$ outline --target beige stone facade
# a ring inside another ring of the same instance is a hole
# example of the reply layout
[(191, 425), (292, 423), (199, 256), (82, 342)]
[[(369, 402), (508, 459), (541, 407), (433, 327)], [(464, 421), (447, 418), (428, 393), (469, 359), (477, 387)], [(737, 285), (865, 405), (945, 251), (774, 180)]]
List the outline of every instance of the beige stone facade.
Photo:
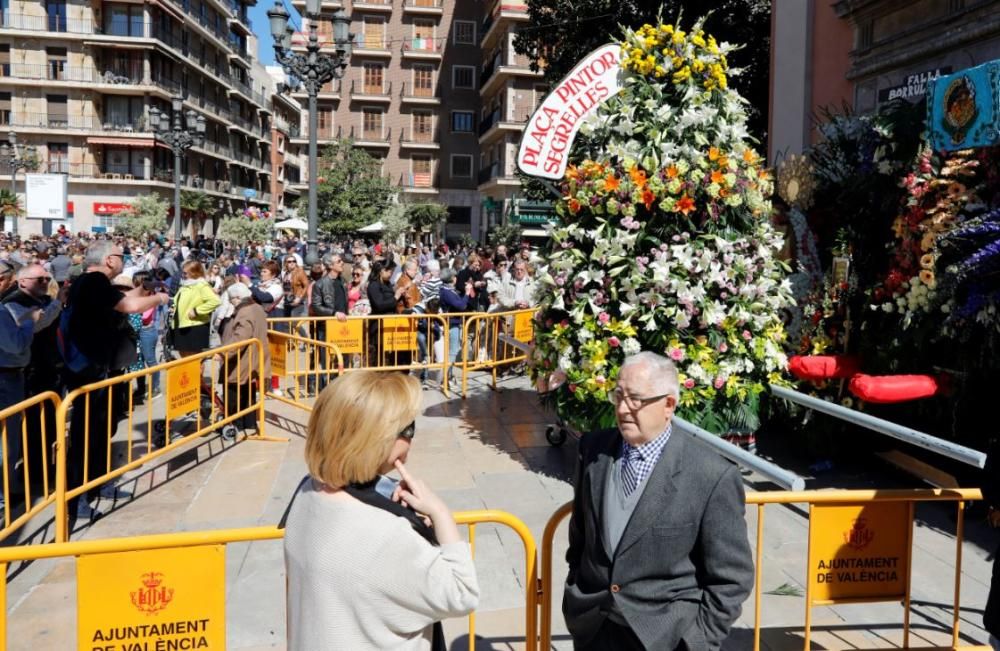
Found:
[[(169, 113), (172, 96), (182, 95), (184, 111), (193, 110), (207, 119), (205, 144), (190, 150), (183, 160), (181, 186), (204, 192), (216, 200), (214, 214), (184, 217), (185, 232), (213, 232), (217, 217), (246, 205), (272, 208), (285, 202), (272, 200), (274, 125), (274, 83), (255, 60), (256, 44), (242, 0), (158, 0), (141, 4), (97, 1), (83, 4), (54, 0), (41, 3), (12, 0), (3, 14), (0, 29), (0, 129), (15, 131), (19, 146), (34, 145), (38, 154), (38, 171), (68, 175), (70, 211), (65, 226), (75, 232), (112, 228), (124, 217), (118, 212), (136, 196), (153, 192), (173, 196), (173, 154), (155, 139), (148, 120), (152, 106)], [(19, 221), (21, 233), (53, 232), (62, 222), (25, 219)], [(0, 160), (1, 177), (10, 178), (6, 163)]]
[[(352, 138), (356, 145), (383, 159), (383, 172), (400, 188), (403, 201), (433, 200), (448, 206), (450, 214), (445, 234), (452, 238), (465, 232), (481, 240), (491, 225), (503, 219), (505, 202), (514, 198), (520, 186), (513, 174), (516, 149), (523, 123), (541, 96), (541, 73), (530, 72), (527, 61), (513, 53), (513, 36), (518, 26), (527, 22), (526, 8), (520, 1), (460, 2), (456, 0), (367, 0), (360, 2), (325, 1), (317, 29), (322, 44), (333, 45), (331, 14), (342, 7), (349, 14), (354, 44), (349, 68), (341, 81), (331, 83), (319, 97), (318, 132), (320, 143), (337, 138)], [(292, 47), (305, 46), (305, 34), (297, 34)], [(307, 143), (304, 113), (300, 142)], [(292, 3), (303, 14), (305, 1)], [(295, 97), (305, 106), (305, 91)]]

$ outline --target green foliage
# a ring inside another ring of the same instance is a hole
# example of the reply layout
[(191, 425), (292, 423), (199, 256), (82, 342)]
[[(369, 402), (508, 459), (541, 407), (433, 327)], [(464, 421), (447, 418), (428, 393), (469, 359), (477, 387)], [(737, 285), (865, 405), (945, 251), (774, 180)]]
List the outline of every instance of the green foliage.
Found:
[(260, 242), (270, 237), (274, 229), (275, 219), (250, 219), (238, 213), (222, 220), (218, 230), (217, 237), (231, 244), (244, 244), (248, 242)]
[(131, 206), (126, 216), (116, 228), (116, 232), (138, 239), (145, 239), (154, 234), (164, 234), (168, 227), (167, 214), (171, 204), (158, 194), (152, 193), (137, 197), (131, 201)]
[(202, 214), (212, 212), (216, 209), (215, 201), (206, 192), (195, 190), (182, 190), (180, 198), (182, 210), (185, 210), (195, 214)]
[(381, 219), (384, 228), (383, 234), (387, 242), (396, 242), (403, 235), (411, 230), (411, 225), (407, 217), (407, 210), (404, 205), (397, 203), (391, 205), (384, 213)]
[(405, 217), (414, 229), (434, 232), (446, 221), (448, 214), (447, 206), (432, 202), (424, 202), (406, 205)]
[[(349, 234), (367, 225), (382, 219), (397, 191), (389, 179), (382, 175), (379, 161), (362, 149), (354, 147), (351, 140), (343, 139), (334, 141), (324, 148), (318, 166), (318, 178), (311, 181), (317, 183), (319, 226), (326, 232), (334, 235)], [(304, 196), (295, 203), (300, 214), (308, 214), (308, 199)]]
[(519, 224), (509, 222), (504, 224), (495, 226), (489, 231), (488, 238), (488, 243), (494, 247), (501, 245), (505, 245), (509, 251), (516, 250), (520, 243), (522, 238), (522, 230)]
[(24, 212), (19, 199), (16, 195), (9, 190), (5, 189), (0, 189), (0, 213), (3, 217), (12, 216), (20, 216)]
[(671, 20), (679, 14), (683, 17), (698, 16), (710, 7), (712, 12), (705, 28), (721, 42), (748, 44), (730, 57), (730, 67), (743, 69), (743, 74), (732, 80), (732, 85), (748, 102), (749, 132), (758, 139), (762, 139), (767, 129), (767, 116), (764, 112), (769, 102), (770, 44), (770, 26), (771, 4), (769, 0), (720, 0), (710, 3), (694, 0), (678, 0), (668, 3), (657, 0), (637, 0), (633, 2), (610, 2), (606, 0), (526, 0), (531, 23), (538, 28), (521, 30), (516, 36), (514, 44), (516, 51), (532, 59), (534, 70), (544, 69), (545, 81), (551, 84), (558, 82), (573, 68), (583, 55), (609, 42), (619, 41), (619, 25), (638, 26), (646, 23), (657, 24), (659, 13)]

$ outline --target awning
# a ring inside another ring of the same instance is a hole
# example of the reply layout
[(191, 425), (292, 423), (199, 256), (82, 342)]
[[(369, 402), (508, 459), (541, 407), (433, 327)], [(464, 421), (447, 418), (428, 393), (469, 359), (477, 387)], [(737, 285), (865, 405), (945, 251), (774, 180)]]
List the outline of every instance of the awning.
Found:
[(541, 229), (523, 229), (521, 235), (527, 237), (549, 237), (549, 232), (545, 230)]
[(149, 148), (154, 146), (154, 139), (150, 138), (105, 137), (87, 137), (87, 144), (113, 145)]

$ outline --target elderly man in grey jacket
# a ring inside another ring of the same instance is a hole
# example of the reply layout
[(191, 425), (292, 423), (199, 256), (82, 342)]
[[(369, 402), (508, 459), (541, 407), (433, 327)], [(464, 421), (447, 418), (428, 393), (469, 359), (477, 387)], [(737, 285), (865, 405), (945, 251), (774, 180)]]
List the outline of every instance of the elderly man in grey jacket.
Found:
[(752, 587), (754, 572), (744, 517), (745, 496), (737, 466), (672, 429), (671, 421), (679, 396), (677, 372), (671, 361), (650, 351), (626, 358), (610, 398), (615, 406), (619, 429), (588, 434), (581, 441), (567, 556), (569, 568), (563, 602), (563, 613), (577, 651), (708, 651), (720, 648)]

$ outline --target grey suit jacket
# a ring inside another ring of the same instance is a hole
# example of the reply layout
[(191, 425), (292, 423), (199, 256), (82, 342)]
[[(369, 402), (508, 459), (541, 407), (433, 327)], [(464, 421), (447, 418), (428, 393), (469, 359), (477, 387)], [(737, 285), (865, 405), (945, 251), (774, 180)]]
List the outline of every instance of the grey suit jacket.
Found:
[(567, 556), (569, 567), (562, 612), (575, 643), (582, 647), (596, 635), (614, 601), (628, 624), (648, 650), (667, 651), (686, 648), (695, 651), (719, 649), (754, 582), (753, 564), (744, 517), (745, 497), (738, 467), (679, 432), (673, 432), (649, 478), (612, 558), (604, 547), (601, 518), (607, 479), (623, 440), (616, 429), (587, 434), (581, 441)]

